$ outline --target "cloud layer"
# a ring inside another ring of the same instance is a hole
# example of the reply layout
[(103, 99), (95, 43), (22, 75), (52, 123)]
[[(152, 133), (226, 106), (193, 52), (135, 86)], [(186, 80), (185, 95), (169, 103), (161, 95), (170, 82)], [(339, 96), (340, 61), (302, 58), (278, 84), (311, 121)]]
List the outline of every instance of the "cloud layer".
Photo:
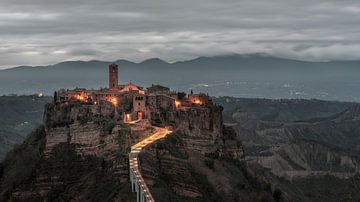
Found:
[(108, 0), (103, 1), (93, 0), (31, 0), (1, 0), (0, 5), (0, 68), (22, 65), (41, 65), (54, 63), (66, 60), (114, 60), (122, 58), (137, 61), (152, 57), (158, 57), (170, 61), (190, 59), (199, 56), (209, 56), (223, 54), (264, 52), (275, 56), (299, 59), (320, 61), (327, 60), (349, 60), (360, 59), (360, 2), (355, 0), (346, 0), (342, 1), (334, 0), (271, 0), (228, 0), (220, 1), (216, 0), (178, 1), (159, 0), (149, 1), (144, 0), (130, 1)]

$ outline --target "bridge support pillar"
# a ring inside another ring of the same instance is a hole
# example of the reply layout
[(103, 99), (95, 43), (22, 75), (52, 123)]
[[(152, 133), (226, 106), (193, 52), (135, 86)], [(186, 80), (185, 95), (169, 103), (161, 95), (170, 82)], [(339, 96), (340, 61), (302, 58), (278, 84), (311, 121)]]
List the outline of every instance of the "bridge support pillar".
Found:
[(142, 202), (146, 202), (146, 199), (144, 189), (142, 189)]
[(137, 202), (140, 202), (140, 195), (139, 197), (140, 188), (137, 182), (136, 183), (135, 185), (136, 189)]
[(131, 168), (130, 167), (129, 176), (131, 185), (131, 189), (133, 193), (134, 192), (133, 183), (133, 173)]

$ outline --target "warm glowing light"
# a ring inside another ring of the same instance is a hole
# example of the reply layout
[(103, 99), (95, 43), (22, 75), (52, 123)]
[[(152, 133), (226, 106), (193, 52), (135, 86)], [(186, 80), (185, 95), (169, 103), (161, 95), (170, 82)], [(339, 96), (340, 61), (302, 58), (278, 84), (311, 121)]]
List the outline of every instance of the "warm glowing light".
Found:
[(131, 122), (132, 121), (131, 116), (131, 114), (125, 114), (125, 118), (124, 122), (127, 123)]
[(43, 93), (38, 93), (37, 96), (39, 97), (43, 97), (44, 96)]
[(85, 100), (85, 97), (80, 95), (77, 95), (76, 98), (77, 99), (81, 101)]
[(198, 99), (197, 99), (192, 102), (195, 104), (201, 105), (203, 103)]
[(117, 99), (116, 98), (112, 98), (111, 101), (114, 106), (118, 105), (117, 104)]
[(181, 107), (181, 102), (179, 101), (175, 101), (175, 106), (178, 107), (176, 108)]
[(142, 120), (143, 119), (142, 112), (137, 112), (138, 120)]

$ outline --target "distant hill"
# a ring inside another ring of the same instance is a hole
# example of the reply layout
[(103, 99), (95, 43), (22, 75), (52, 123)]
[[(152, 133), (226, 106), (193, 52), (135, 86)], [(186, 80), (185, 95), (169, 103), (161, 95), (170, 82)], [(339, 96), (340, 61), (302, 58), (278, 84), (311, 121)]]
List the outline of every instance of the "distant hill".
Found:
[(359, 191), (360, 181), (360, 104), (341, 102), (332, 102), (316, 100), (285, 100), (251, 99), (223, 97), (214, 100), (224, 106), (224, 121), (229, 123), (233, 126), (242, 142), (248, 163), (258, 168), (259, 164), (265, 171), (269, 171), (273, 174), (264, 174), (264, 178), (270, 178), (273, 183), (284, 192), (285, 201), (358, 201), (360, 197)]
[[(192, 60), (169, 63), (157, 58), (148, 59), (139, 63), (123, 60), (114, 61), (119, 65), (119, 78), (121, 83), (132, 81), (140, 85), (147, 86), (157, 82), (175, 89), (189, 92), (191, 88), (196, 91), (208, 92), (212, 95), (217, 96), (252, 97), (283, 98), (314, 98), (330, 100), (360, 101), (360, 93), (358, 89), (360, 85), (360, 61), (344, 61), (310, 62), (279, 58), (261, 54), (250, 54), (248, 55), (233, 55), (210, 57), (200, 57)], [(107, 67), (112, 61), (69, 61), (47, 66), (22, 66), (0, 71), (0, 94), (29, 94), (40, 92), (51, 94), (58, 89), (80, 87), (95, 88), (107, 86)]]
[(4, 157), (7, 152), (12, 149), (15, 144), (20, 144), (29, 133), (39, 125), (42, 123), (42, 119), (44, 110), (44, 105), (47, 103), (52, 101), (52, 97), (39, 97), (35, 95), (31, 95), (27, 96), (0, 96), (0, 162)]

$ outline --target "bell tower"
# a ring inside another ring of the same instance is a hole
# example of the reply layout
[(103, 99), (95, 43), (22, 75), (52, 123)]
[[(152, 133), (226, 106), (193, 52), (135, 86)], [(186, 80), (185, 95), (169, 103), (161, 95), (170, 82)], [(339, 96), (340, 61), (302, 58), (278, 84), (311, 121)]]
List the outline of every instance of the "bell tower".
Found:
[(114, 90), (118, 88), (118, 65), (117, 65), (113, 63), (109, 65), (109, 89), (110, 89)]

